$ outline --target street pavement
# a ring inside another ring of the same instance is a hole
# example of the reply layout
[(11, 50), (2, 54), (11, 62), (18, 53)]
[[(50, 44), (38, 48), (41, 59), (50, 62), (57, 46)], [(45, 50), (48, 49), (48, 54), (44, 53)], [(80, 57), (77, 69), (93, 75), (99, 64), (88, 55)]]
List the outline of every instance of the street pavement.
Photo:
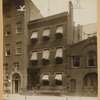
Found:
[(44, 95), (40, 96), (34, 96), (36, 95), (31, 96), (28, 96), (16, 94), (4, 94), (3, 96), (3, 100), (98, 100), (98, 98), (96, 97), (83, 97), (69, 96), (42, 96)]

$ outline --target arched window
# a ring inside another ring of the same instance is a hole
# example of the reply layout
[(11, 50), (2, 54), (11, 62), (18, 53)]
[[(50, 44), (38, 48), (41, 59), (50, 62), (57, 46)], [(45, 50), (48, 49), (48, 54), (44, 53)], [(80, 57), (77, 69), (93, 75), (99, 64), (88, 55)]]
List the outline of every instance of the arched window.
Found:
[(96, 66), (97, 62), (97, 60), (96, 51), (90, 51), (88, 54), (88, 66)]
[(75, 91), (76, 89), (76, 80), (75, 79), (71, 79), (70, 82), (71, 87), (71, 91)]
[(88, 73), (83, 79), (83, 86), (88, 87), (97, 87), (97, 74), (95, 73)]

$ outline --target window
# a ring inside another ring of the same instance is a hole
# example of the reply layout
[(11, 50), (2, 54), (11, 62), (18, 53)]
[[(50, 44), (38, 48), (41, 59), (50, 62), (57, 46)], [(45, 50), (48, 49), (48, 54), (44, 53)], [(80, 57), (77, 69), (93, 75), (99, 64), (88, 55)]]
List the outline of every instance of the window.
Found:
[(37, 51), (32, 51), (32, 55), (30, 60), (32, 65), (36, 66), (38, 62), (37, 57)]
[(37, 42), (38, 38), (38, 32), (36, 31), (34, 32), (33, 32), (30, 38), (31, 41), (33, 42)]
[(22, 32), (22, 22), (18, 22), (16, 25), (16, 32), (17, 34)]
[(50, 36), (49, 38), (50, 34), (50, 29), (48, 28), (49, 29), (44, 29), (43, 36), (43, 40), (49, 40)]
[(49, 84), (49, 75), (48, 74), (44, 74), (42, 77), (42, 81), (44, 86), (48, 86)]
[(75, 79), (71, 79), (70, 82), (71, 87), (71, 91), (75, 91), (76, 89), (76, 80)]
[(90, 51), (88, 54), (88, 66), (96, 66), (97, 62), (97, 57), (96, 59), (97, 55), (96, 57), (96, 52), (94, 51)]
[(62, 64), (63, 60), (63, 51), (62, 47), (58, 47), (56, 50), (56, 53), (55, 58), (56, 64)]
[(8, 80), (8, 63), (5, 63), (3, 69), (4, 80)]
[(22, 52), (22, 43), (20, 42), (16, 42), (16, 54), (21, 54)]
[(10, 51), (10, 44), (6, 44), (5, 47), (5, 56), (9, 56), (11, 52)]
[(14, 62), (13, 64), (14, 70), (19, 70), (19, 62)]
[(62, 38), (63, 36), (63, 26), (61, 25), (59, 26), (57, 26), (56, 33), (55, 34), (56, 38)]
[(88, 75), (87, 73), (83, 79), (83, 84), (84, 88), (88, 88), (86, 89), (90, 88), (88, 89), (93, 88), (95, 87), (96, 90), (97, 86), (97, 82), (98, 84), (97, 79), (97, 74), (95, 73), (88, 73)]
[(55, 78), (55, 85), (58, 86), (62, 86), (62, 73), (56, 73)]
[(8, 24), (5, 28), (5, 36), (10, 36), (11, 34), (11, 26), (9, 25)]
[(43, 52), (42, 61), (43, 61), (43, 65), (48, 65), (49, 63), (50, 52), (49, 49), (45, 49)]
[(74, 58), (73, 56), (73, 66), (76, 67), (80, 67), (80, 57), (75, 56)]

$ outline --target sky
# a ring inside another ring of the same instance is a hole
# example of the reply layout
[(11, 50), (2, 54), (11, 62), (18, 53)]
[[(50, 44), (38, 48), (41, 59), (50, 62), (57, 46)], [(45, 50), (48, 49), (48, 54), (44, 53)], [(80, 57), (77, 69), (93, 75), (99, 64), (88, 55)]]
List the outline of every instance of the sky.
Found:
[[(87, 24), (96, 23), (97, 21), (97, 0), (70, 0), (71, 1), (73, 2), (75, 10), (74, 8), (74, 20), (76, 24)], [(32, 0), (33, 2), (37, 7), (40, 11), (43, 16), (45, 17), (49, 15), (52, 15), (63, 12), (68, 11), (68, 2), (69, 0)], [(77, 9), (75, 8), (79, 8), (79, 5), (81, 9)]]

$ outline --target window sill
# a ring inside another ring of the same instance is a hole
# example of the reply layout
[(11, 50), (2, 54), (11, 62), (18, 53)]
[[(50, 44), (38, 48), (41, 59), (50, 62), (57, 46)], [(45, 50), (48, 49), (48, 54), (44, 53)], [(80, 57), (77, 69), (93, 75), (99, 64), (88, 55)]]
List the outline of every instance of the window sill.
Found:
[(5, 55), (5, 57), (10, 57), (12, 55)]
[(17, 56), (22, 55), (22, 53), (18, 53), (18, 54), (15, 55)]
[(22, 33), (23, 32), (19, 32), (17, 33), (15, 34), (17, 35)]
[(97, 65), (95, 66), (87, 66), (88, 68), (97, 67)]
[(76, 66), (78, 67), (73, 66), (73, 68), (80, 68), (80, 66)]
[(12, 35), (5, 35), (5, 37), (10, 37)]

